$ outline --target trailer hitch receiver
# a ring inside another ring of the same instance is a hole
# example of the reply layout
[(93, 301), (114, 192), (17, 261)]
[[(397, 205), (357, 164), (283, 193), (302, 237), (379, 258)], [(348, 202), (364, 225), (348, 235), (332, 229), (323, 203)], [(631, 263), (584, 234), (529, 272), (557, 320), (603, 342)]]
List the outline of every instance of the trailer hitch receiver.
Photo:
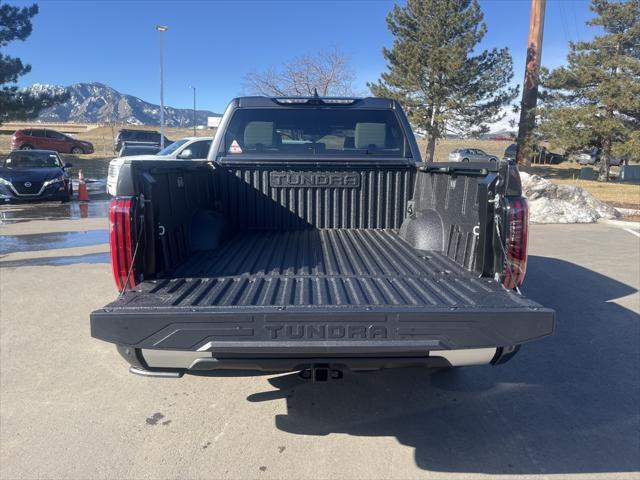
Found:
[(315, 383), (324, 382), (331, 380), (337, 380), (343, 378), (343, 371), (336, 368), (332, 368), (328, 365), (324, 364), (313, 364), (310, 368), (299, 371), (299, 377), (305, 380), (310, 380)]

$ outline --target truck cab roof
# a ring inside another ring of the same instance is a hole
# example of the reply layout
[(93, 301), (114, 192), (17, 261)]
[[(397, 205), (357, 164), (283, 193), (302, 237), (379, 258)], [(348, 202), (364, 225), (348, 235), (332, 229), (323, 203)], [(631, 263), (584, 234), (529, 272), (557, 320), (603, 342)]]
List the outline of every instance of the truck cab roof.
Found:
[(339, 107), (373, 109), (394, 109), (398, 105), (396, 101), (388, 98), (370, 97), (327, 97), (311, 96), (307, 97), (301, 96), (277, 97), (255, 96), (244, 96), (232, 99), (229, 105), (239, 108), (263, 108), (305, 106), (316, 106)]

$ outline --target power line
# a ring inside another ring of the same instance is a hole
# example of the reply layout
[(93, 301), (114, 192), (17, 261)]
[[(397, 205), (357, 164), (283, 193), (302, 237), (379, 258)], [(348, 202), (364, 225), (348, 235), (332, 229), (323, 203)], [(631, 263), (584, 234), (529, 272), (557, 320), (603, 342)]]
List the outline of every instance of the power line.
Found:
[(564, 1), (562, 0), (556, 0), (558, 7), (560, 22), (562, 27), (563, 33), (565, 40), (567, 43), (571, 40), (570, 38), (569, 29), (568, 29), (562, 2)]
[(573, 16), (573, 22), (576, 33), (576, 41), (580, 41), (580, 31), (578, 27), (578, 23), (576, 13), (576, 1), (572, 0), (571, 3), (572, 8), (571, 8)]

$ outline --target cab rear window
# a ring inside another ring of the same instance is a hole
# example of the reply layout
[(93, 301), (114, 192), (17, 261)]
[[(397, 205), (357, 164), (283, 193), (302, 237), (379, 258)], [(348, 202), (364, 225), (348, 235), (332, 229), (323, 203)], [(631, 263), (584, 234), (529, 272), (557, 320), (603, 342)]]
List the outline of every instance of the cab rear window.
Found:
[(288, 109), (240, 109), (235, 112), (226, 131), (221, 154), (226, 156), (261, 155), (269, 156), (284, 155), (309, 156), (375, 156), (404, 157), (408, 151), (406, 139), (392, 110), (375, 110), (301, 107)]

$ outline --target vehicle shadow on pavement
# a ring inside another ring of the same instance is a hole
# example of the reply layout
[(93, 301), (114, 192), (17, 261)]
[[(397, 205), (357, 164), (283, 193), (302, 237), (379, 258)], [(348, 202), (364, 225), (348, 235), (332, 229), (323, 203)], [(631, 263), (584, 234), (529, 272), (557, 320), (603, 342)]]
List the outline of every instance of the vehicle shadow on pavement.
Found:
[(275, 417), (277, 429), (294, 434), (313, 435), (344, 433), (356, 436), (395, 436), (402, 444), (414, 447), (416, 465), (425, 470), (448, 472), (477, 472), (491, 474), (530, 474), (632, 472), (640, 470), (639, 407), (640, 381), (638, 367), (640, 315), (611, 301), (637, 292), (634, 288), (577, 265), (559, 259), (532, 256), (529, 260), (525, 294), (558, 312), (555, 336), (524, 346), (512, 361), (498, 367), (473, 367), (450, 370), (407, 369), (345, 375), (343, 380), (318, 384), (305, 383), (293, 373), (269, 379), (276, 391), (252, 394), (247, 400), (255, 402), (286, 398), (287, 414)]

